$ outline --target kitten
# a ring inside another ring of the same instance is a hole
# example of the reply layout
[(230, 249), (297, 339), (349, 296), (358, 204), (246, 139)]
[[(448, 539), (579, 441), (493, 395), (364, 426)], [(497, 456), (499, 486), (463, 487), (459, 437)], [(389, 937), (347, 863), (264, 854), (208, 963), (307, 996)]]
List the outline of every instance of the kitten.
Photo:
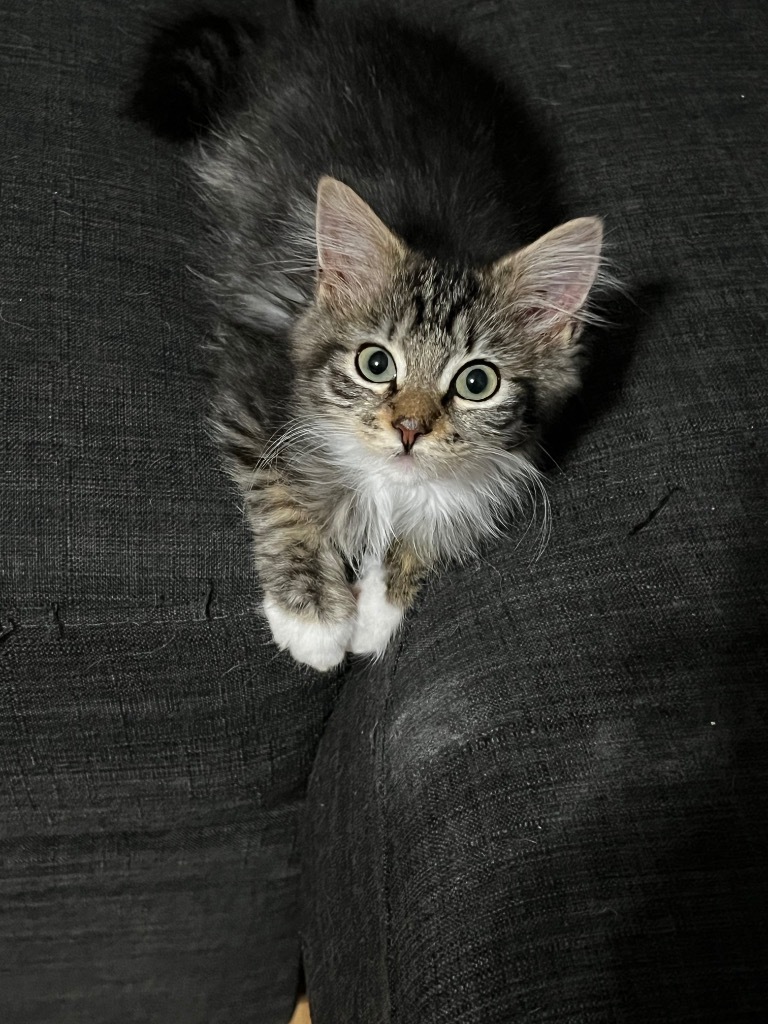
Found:
[(498, 531), (506, 512), (539, 480), (534, 461), (538, 426), (579, 386), (579, 338), (599, 266), (602, 224), (595, 216), (571, 220), (533, 240), (544, 208), (521, 187), (530, 140), (520, 120), (517, 136), (499, 119), (497, 90), (446, 42), (417, 35), (389, 21), (321, 25), (303, 16), (270, 41), (246, 22), (200, 14), (158, 34), (153, 44), (132, 111), (162, 135), (190, 142), (188, 157), (210, 219), (207, 287), (216, 309), (215, 383), (211, 420), (229, 472), (242, 491), (264, 595), (263, 607), (277, 645), (321, 672), (339, 664), (347, 653), (382, 655), (427, 573), (437, 565), (465, 557)]

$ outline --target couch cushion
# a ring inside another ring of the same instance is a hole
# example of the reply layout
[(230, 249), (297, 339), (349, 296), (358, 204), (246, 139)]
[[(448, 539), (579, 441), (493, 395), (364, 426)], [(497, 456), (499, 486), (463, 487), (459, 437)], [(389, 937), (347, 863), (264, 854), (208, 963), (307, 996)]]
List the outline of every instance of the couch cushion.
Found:
[[(768, 1004), (766, 912), (768, 908), (768, 736), (766, 732), (766, 336), (768, 241), (764, 171), (768, 163), (764, 94), (768, 9), (761, 3), (679, 5), (519, 0), (511, 5), (452, 4), (452, 27), (507, 80), (522, 82), (536, 119), (558, 139), (564, 195), (571, 213), (605, 215), (609, 256), (636, 296), (609, 309), (616, 326), (597, 333), (585, 393), (548, 440), (553, 533), (540, 558), (537, 530), (518, 528), (475, 563), (432, 582), (385, 664), (346, 686), (323, 741), (312, 781), (307, 850), (307, 945), (310, 991), (324, 1019), (383, 1021), (712, 1021), (757, 1021)], [(365, 977), (352, 973), (362, 946)]]
[(5, 1020), (80, 1024), (156, 1020), (210, 1023), (288, 1019), (298, 970), (295, 831), (306, 776), (334, 683), (316, 684), (273, 649), (254, 609), (257, 594), (246, 529), (203, 426), (205, 395), (199, 351), (206, 320), (186, 265), (195, 209), (174, 154), (119, 114), (150, 28), (148, 3), (46, 2), (2, 4), (5, 91), (0, 135), (2, 191), (0, 265), (0, 900), (0, 1014)]

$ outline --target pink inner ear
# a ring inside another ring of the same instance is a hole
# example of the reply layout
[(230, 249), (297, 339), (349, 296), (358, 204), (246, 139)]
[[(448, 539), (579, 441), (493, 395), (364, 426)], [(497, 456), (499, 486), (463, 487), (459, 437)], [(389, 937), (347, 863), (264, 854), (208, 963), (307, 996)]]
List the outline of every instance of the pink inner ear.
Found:
[(400, 243), (375, 214), (354, 191), (335, 179), (324, 176), (319, 183), (316, 217), (316, 230), (319, 268), (318, 295), (323, 298), (347, 304), (365, 302), (380, 292), (391, 275), (396, 257), (401, 248)]
[(530, 318), (542, 319), (573, 316), (582, 308), (594, 283), (599, 268), (602, 239), (602, 222), (597, 218), (580, 218), (559, 226), (530, 245), (496, 264), (497, 271), (508, 275), (511, 288)]
[(588, 273), (578, 277), (576, 280), (564, 281), (559, 290), (555, 288), (551, 297), (552, 305), (569, 313), (576, 312), (585, 302), (597, 271), (597, 263), (594, 268), (590, 268)]

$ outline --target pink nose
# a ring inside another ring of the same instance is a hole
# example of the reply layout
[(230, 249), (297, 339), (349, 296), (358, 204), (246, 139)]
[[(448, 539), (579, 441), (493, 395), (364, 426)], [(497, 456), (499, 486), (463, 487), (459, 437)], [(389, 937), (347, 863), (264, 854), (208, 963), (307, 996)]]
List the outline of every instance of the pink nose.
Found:
[(400, 432), (402, 443), (406, 453), (410, 451), (418, 437), (422, 436), (430, 432), (430, 428), (423, 422), (412, 417), (402, 417), (393, 422), (393, 426)]

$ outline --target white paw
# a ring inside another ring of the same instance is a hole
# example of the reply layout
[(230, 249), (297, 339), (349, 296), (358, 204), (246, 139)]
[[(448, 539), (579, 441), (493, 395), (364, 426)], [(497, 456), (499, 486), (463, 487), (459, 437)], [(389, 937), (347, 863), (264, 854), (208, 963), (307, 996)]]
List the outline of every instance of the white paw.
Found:
[(350, 620), (331, 625), (311, 621), (284, 610), (272, 598), (268, 597), (264, 599), (263, 608), (278, 647), (289, 652), (296, 661), (322, 672), (328, 671), (336, 666), (344, 659), (354, 623)]
[(357, 585), (357, 618), (348, 648), (351, 653), (380, 656), (385, 650), (391, 638), (402, 622), (403, 611), (387, 599), (386, 576), (384, 569), (380, 566), (371, 566)]

